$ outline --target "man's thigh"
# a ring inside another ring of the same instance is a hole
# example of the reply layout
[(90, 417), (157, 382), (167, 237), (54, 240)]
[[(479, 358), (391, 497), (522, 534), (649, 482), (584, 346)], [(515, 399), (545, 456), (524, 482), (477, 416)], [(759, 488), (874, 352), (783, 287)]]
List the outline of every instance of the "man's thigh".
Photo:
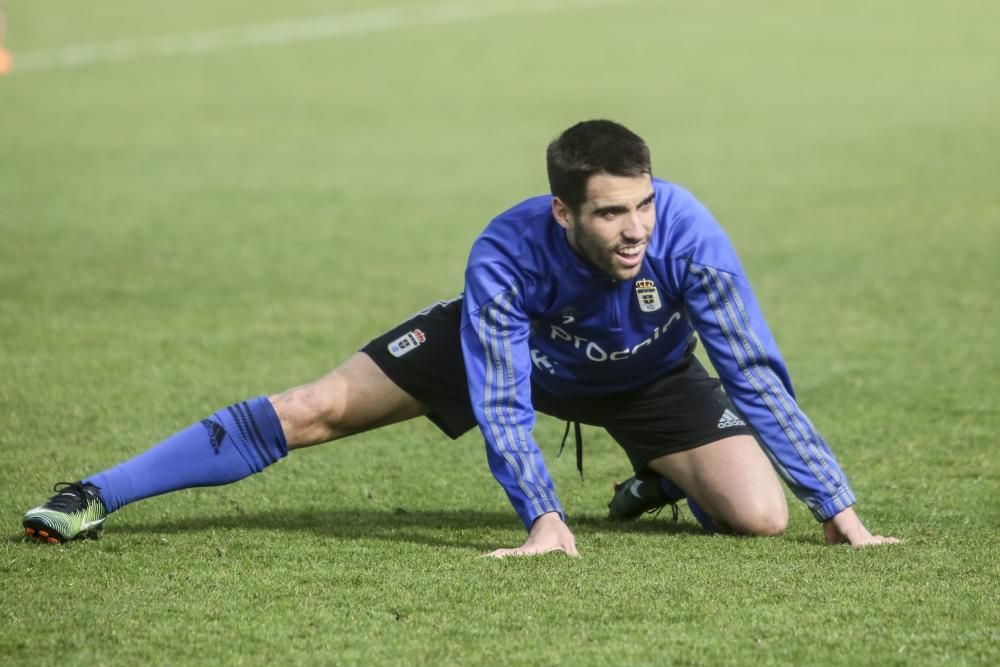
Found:
[(448, 436), (454, 440), (477, 425), (470, 401), (460, 337), (461, 297), (448, 301), (441, 301), (418, 313), (366, 344), (361, 350), (394, 385), (425, 407), (424, 414)]
[(313, 382), (290, 389), (269, 398), (280, 420), (289, 448), (294, 449), (330, 441), (426, 414), (427, 408), (386, 376), (384, 372), (364, 353), (358, 352), (325, 376)]
[(475, 421), (468, 395), (459, 337), (461, 300), (438, 303), (413, 315), (395, 327), (370, 341), (357, 353), (319, 380), (287, 391), (271, 398), (286, 433), (290, 449), (325, 442), (425, 414), (450, 438), (456, 438), (474, 426)]
[(771, 464), (755, 438), (743, 435), (721, 439), (695, 448), (662, 456), (649, 462), (649, 468), (673, 481), (701, 506), (713, 519), (720, 528), (745, 535), (773, 535), (782, 533), (787, 525), (788, 511), (782, 486)]

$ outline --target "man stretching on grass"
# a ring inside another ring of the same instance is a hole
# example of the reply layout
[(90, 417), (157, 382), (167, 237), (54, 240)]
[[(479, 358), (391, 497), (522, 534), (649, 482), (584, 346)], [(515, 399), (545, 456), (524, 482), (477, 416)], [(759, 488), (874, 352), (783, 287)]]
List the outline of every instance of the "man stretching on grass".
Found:
[[(469, 257), (463, 297), (434, 305), (372, 341), (321, 380), (269, 397), (259, 397), (224, 408), (125, 463), (60, 488), (47, 503), (26, 513), (23, 524), (29, 537), (57, 543), (100, 529), (107, 515), (129, 503), (177, 489), (231, 483), (260, 471), (294, 449), (331, 441), (424, 414), (453, 439), (477, 425), (485, 439), (488, 463), (529, 533), (521, 547), (494, 550), (491, 556), (579, 553), (533, 435), (534, 411), (605, 428), (629, 456), (636, 475), (618, 487), (609, 505), (611, 519), (635, 519), (648, 510), (685, 497), (704, 528), (745, 535), (778, 535), (786, 529), (788, 510), (776, 471), (822, 523), (826, 542), (859, 546), (897, 541), (869, 533), (852, 508), (856, 500), (833, 454), (797, 405), (787, 372), (731, 244), (707, 210), (685, 189), (653, 178), (648, 147), (638, 135), (611, 121), (588, 121), (569, 128), (547, 147), (547, 168), (552, 194), (528, 199), (496, 217), (474, 243)], [(693, 356), (697, 333), (705, 346), (726, 392)]]

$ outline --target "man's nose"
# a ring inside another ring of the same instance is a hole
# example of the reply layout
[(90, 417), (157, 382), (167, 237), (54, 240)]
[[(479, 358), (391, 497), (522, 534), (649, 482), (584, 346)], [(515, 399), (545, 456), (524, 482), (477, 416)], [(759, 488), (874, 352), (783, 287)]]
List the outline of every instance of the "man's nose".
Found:
[(630, 211), (625, 217), (625, 224), (621, 234), (626, 240), (633, 241), (641, 241), (645, 236), (645, 230), (643, 226), (641, 218), (638, 211)]

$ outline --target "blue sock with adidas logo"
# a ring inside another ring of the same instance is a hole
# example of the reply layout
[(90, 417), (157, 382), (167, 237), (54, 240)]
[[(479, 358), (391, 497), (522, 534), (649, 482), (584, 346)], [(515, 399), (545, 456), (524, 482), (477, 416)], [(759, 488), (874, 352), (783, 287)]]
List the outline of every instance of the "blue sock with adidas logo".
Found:
[(287, 444), (277, 415), (268, 399), (262, 396), (227, 407), (175, 434), (143, 453), (119, 465), (83, 480), (100, 488), (101, 497), (109, 513), (131, 502), (184, 488), (221, 485), (237, 481), (261, 470), (287, 455)]

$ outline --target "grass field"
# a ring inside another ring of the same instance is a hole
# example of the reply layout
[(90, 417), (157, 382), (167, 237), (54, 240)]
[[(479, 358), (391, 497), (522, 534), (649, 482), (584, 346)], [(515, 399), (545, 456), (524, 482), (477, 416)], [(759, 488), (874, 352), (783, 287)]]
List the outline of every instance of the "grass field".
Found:
[[(992, 1), (771, 3), (568, 0), (452, 3), (424, 0), (383, 5), (338, 1), (138, 3), (112, 0), (78, 3), (6, 2), (15, 73), (0, 79), (0, 464), (0, 664), (714, 665), (718, 664), (967, 665), (1000, 663), (1000, 407), (1000, 83), (995, 36), (1000, 10)], [(292, 455), (266, 473), (229, 487), (183, 491), (130, 506), (111, 517), (103, 539), (48, 548), (21, 540), (20, 516), (50, 494), (51, 484), (104, 469), (228, 403), (313, 379), (401, 317), (459, 290), (468, 245), (492, 215), (519, 199), (545, 190), (543, 147), (561, 128), (586, 117), (613, 117), (633, 127), (651, 143), (656, 174), (689, 187), (712, 209), (738, 248), (793, 375), (801, 402), (847, 469), (869, 528), (906, 539), (902, 546), (858, 551), (822, 545), (820, 527), (794, 498), (786, 537), (755, 540), (703, 535), (688, 514), (677, 525), (662, 516), (622, 528), (603, 521), (612, 481), (627, 476), (627, 461), (605, 433), (586, 428), (586, 482), (579, 482), (571, 455), (555, 459), (562, 425), (544, 417), (536, 430), (584, 556), (492, 561), (477, 555), (522, 541), (523, 528), (490, 474), (476, 433), (451, 443), (422, 420)]]

